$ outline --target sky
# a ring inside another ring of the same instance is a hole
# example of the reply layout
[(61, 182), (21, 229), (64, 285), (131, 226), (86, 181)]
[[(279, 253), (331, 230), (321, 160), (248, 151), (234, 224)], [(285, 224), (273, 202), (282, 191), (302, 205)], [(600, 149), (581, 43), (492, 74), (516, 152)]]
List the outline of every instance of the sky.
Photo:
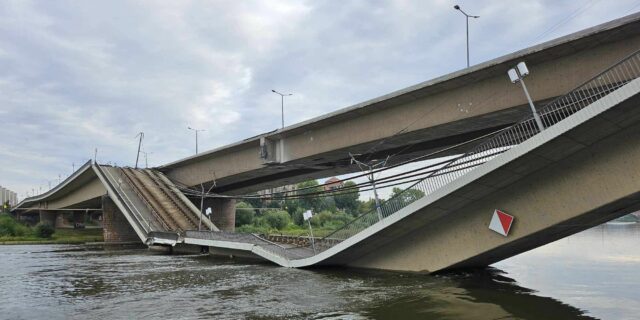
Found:
[(157, 166), (195, 154), (195, 135), (187, 127), (207, 130), (199, 133), (199, 151), (208, 150), (279, 128), (281, 119), (280, 99), (271, 89), (294, 94), (285, 100), (285, 124), (290, 125), (462, 69), (466, 67), (465, 17), (452, 6), (458, 4), (467, 12), (481, 17), (470, 21), (470, 48), (472, 65), (626, 15), (640, 10), (640, 0), (528, 1), (429, 1), (425, 0), (361, 1), (57, 1), (1, 0), (0, 5), (0, 178), (0, 185), (18, 192), (19, 196), (43, 192), (93, 157), (96, 149), (98, 162), (134, 166), (139, 132), (145, 132), (143, 147), (149, 166)]

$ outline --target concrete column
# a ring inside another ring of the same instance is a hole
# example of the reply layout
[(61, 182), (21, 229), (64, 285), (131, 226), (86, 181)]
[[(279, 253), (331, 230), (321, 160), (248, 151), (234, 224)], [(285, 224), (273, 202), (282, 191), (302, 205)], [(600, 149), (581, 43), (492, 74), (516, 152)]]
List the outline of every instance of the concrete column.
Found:
[(65, 228), (69, 227), (69, 226), (65, 220), (65, 212), (60, 212), (55, 216), (57, 216), (55, 220), (55, 225), (53, 225), (57, 228)]
[(231, 232), (235, 231), (235, 209), (236, 199), (226, 199), (214, 198), (212, 199), (205, 199), (204, 206), (205, 211), (207, 207), (212, 207), (212, 212), (211, 219), (214, 225), (218, 227), (222, 231), (227, 231)]
[(80, 224), (84, 225), (85, 223), (85, 212), (83, 211), (74, 211), (73, 214), (73, 221), (74, 227), (76, 224)]
[(50, 225), (55, 227), (58, 214), (57, 212), (53, 212), (41, 210), (39, 212), (40, 217), (40, 221), (41, 223)]
[(141, 241), (123, 214), (111, 199), (107, 196), (102, 196), (103, 220), (103, 234), (105, 242), (120, 242)]

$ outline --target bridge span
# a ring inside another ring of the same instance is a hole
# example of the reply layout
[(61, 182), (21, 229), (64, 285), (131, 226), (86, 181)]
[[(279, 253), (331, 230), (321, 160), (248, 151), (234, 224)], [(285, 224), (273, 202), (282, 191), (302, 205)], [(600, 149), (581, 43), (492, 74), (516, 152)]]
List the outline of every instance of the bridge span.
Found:
[[(433, 272), (454, 268), (485, 266), (590, 227), (640, 209), (640, 14), (636, 14), (528, 49), (324, 117), (153, 169), (119, 168), (88, 162), (68, 179), (45, 194), (23, 200), (14, 211), (25, 213), (38, 212), (43, 215), (76, 208), (103, 209), (106, 240), (139, 239), (150, 245), (186, 245), (209, 248), (213, 253), (238, 255), (264, 259), (286, 267), (332, 265), (419, 272)], [(449, 150), (447, 160), (403, 192), (416, 188), (425, 196), (407, 202), (400, 195), (383, 203), (379, 211), (366, 212), (325, 237), (284, 242), (260, 235), (234, 233), (234, 204), (229, 199), (188, 199), (175, 184), (190, 186), (210, 183), (210, 171), (215, 167), (217, 192), (233, 194), (322, 175), (354, 171), (344, 158), (348, 151), (373, 155), (405, 149), (397, 162), (475, 138), (474, 142)], [(509, 82), (505, 71), (521, 59), (526, 60), (533, 72), (528, 84), (537, 101), (544, 128), (541, 132), (528, 112), (519, 88)], [(489, 229), (494, 210), (502, 210), (514, 218), (506, 236)], [(202, 206), (214, 206), (214, 213), (210, 221), (202, 213)], [(361, 131), (368, 123), (369, 131)]]

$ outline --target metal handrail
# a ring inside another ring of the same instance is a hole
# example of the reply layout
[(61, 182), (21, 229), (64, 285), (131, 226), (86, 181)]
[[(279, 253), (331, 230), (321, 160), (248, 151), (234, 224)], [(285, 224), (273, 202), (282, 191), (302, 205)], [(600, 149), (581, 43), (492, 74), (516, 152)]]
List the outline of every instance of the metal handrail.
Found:
[(158, 222), (164, 227), (166, 231), (170, 231), (171, 229), (164, 221), (159, 215), (153, 208), (150, 203), (137, 189), (134, 185), (134, 184), (131, 178), (125, 174), (124, 173), (122, 168), (119, 175), (125, 178), (128, 182), (128, 184), (134, 192), (138, 197), (138, 198), (142, 200), (154, 217), (156, 221), (157, 222)]
[[(539, 130), (532, 117), (528, 116), (510, 127), (474, 146), (467, 152), (453, 159), (434, 172), (405, 189), (394, 197), (386, 201), (381, 205), (383, 219), (402, 209), (417, 199), (410, 199), (406, 201), (402, 198), (407, 195), (409, 190), (417, 190), (421, 192), (420, 198), (437, 190), (464, 175), (472, 170), (496, 157), (492, 156), (487, 157), (486, 153), (492, 152), (497, 149), (501, 149), (501, 153), (527, 140), (537, 134)], [(630, 81), (640, 76), (640, 50), (626, 57), (566, 94), (553, 100), (541, 108), (540, 114), (545, 127), (549, 127), (568, 117), (614, 91)], [(357, 217), (344, 226), (322, 238), (324, 244), (331, 243), (336, 244), (356, 234), (379, 221), (377, 215), (378, 210), (374, 209)], [(450, 170), (464, 162), (473, 164), (461, 170)]]

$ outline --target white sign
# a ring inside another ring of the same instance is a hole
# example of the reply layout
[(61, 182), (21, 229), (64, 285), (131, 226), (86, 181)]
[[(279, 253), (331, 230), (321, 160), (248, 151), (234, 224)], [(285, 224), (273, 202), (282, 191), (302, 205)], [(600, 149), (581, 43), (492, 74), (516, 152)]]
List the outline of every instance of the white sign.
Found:
[(211, 215), (212, 211), (211, 207), (208, 207), (205, 211), (206, 215), (209, 215), (207, 216)]
[(312, 213), (311, 210), (308, 210), (303, 213), (304, 222), (305, 221), (311, 218), (312, 217)]

